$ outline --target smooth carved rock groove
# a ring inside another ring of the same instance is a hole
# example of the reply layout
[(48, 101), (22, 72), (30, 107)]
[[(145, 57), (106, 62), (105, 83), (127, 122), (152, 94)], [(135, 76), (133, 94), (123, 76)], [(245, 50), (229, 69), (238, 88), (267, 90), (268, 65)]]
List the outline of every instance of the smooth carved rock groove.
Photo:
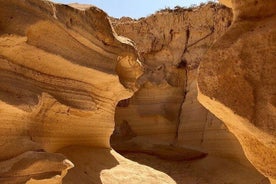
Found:
[(39, 181), (49, 183), (59, 183), (69, 169), (73, 167), (72, 163), (66, 160), (66, 156), (54, 152), (67, 146), (74, 145), (83, 145), (93, 147), (109, 148), (109, 139), (114, 127), (114, 113), (117, 102), (131, 96), (136, 89), (136, 78), (140, 76), (142, 71), (134, 48), (128, 39), (117, 36), (113, 31), (106, 14), (94, 6), (85, 10), (78, 10), (66, 5), (61, 5), (41, 0), (0, 0), (0, 6), (0, 122), (0, 183), (22, 183), (29, 180), (29, 183), (39, 183)]
[(232, 8), (234, 13), (235, 19), (232, 25), (222, 38), (217, 41), (207, 53), (200, 64), (198, 84), (199, 91), (198, 100), (208, 109), (224, 122), (229, 129), (238, 139), (242, 146), (249, 161), (262, 173), (271, 180), (271, 183), (275, 183), (276, 177), (276, 103), (275, 99), (276, 87), (275, 79), (276, 69), (275, 61), (276, 43), (276, 17), (275, 13), (276, 5), (276, 1), (272, 0), (247, 0), (243, 1), (231, 0), (222, 0), (222, 2)]

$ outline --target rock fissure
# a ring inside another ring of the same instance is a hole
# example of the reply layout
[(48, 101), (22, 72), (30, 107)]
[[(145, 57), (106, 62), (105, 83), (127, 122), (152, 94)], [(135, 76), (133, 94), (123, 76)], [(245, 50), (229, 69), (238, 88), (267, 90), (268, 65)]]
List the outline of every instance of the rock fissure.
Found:
[(208, 116), (209, 112), (206, 112), (206, 116), (204, 124), (202, 133), (201, 138), (201, 145), (204, 141), (204, 137), (206, 130), (208, 122)]
[[(181, 104), (179, 108), (178, 113), (176, 128), (175, 137), (173, 144), (177, 144), (179, 137), (179, 133), (181, 122), (182, 106), (185, 101), (187, 93), (188, 93), (187, 85), (188, 81), (188, 72), (186, 67), (188, 66), (185, 64), (184, 63), (185, 67), (184, 69), (185, 73), (185, 77), (186, 81), (185, 79), (184, 91), (183, 98), (180, 104)], [(180, 64), (182, 62), (181, 60)]]
[(188, 44), (188, 42), (186, 43), (189, 45), (187, 45), (185, 49), (187, 50), (188, 48), (193, 46), (200, 42), (201, 41), (207, 38), (213, 34), (215, 30), (214, 31), (214, 27), (213, 27), (209, 30), (211, 30), (211, 32), (205, 36), (194, 42), (195, 43)]
[(190, 26), (188, 26), (186, 30), (186, 38), (185, 45), (182, 56), (187, 52), (189, 42), (190, 36)]

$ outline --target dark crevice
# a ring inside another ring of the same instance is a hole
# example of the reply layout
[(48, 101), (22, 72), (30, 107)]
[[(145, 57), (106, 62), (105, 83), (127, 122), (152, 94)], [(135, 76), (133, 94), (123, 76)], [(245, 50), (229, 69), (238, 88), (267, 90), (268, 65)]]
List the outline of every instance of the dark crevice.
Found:
[(204, 141), (204, 135), (206, 130), (208, 119), (209, 112), (207, 110), (205, 120), (202, 133), (201, 138), (201, 145)]
[(170, 33), (170, 41), (174, 40), (173, 39), (174, 30), (172, 28), (169, 33)]
[(183, 57), (186, 52), (187, 52), (189, 40), (190, 38), (190, 26), (188, 26), (186, 30), (186, 38), (185, 45), (182, 55)]
[(211, 32), (205, 36), (198, 40), (193, 43), (192, 43), (186, 46), (188, 47), (186, 49), (195, 45), (201, 41), (207, 38), (213, 34), (215, 29), (213, 28), (215, 27), (211, 27), (210, 30)]
[[(182, 101), (178, 111), (178, 117), (176, 126), (175, 135), (174, 139), (173, 144), (176, 144), (178, 140), (179, 134), (179, 127), (181, 123), (181, 120), (182, 106), (185, 101), (187, 93), (187, 89), (188, 75), (187, 64), (187, 60), (185, 59), (181, 59), (181, 60), (178, 65), (177, 68), (183, 68), (185, 71), (185, 77), (184, 92)], [(188, 45), (190, 37), (190, 26), (188, 26), (186, 30), (186, 39), (184, 49), (181, 58), (184, 58), (185, 53), (188, 52)]]
[[(181, 120), (182, 106), (185, 101), (187, 93), (188, 93), (187, 87), (188, 79), (188, 74), (187, 61), (184, 59), (182, 59), (179, 63), (177, 67), (178, 68), (183, 68), (185, 71), (185, 79), (184, 94), (183, 99), (179, 108), (178, 117), (178, 123), (177, 121), (175, 136), (173, 145), (174, 144), (176, 144), (179, 136), (179, 127), (181, 123)], [(210, 36), (214, 33), (214, 27), (213, 25), (210, 29), (211, 32), (205, 36), (191, 44), (189, 44), (190, 34), (190, 27), (188, 26), (186, 30), (186, 37), (185, 46), (182, 55), (181, 59), (182, 58), (184, 58), (185, 53), (188, 53), (188, 48), (193, 46)]]
[[(178, 117), (176, 127), (175, 136), (173, 144), (176, 144), (178, 140), (179, 134), (179, 130), (181, 122), (182, 106), (184, 103), (186, 99), (187, 92), (188, 92), (187, 88), (188, 76), (188, 72), (187, 67), (184, 67), (185, 73), (185, 78), (184, 91), (183, 98), (180, 104), (180, 106), (178, 112)], [(186, 64), (187, 63), (186, 60), (183, 60), (179, 63), (181, 64), (182, 62)]]
[(187, 66), (187, 61), (184, 59), (181, 60), (181, 61), (177, 66), (178, 69), (182, 69), (181, 68), (185, 69)]
[(130, 99), (125, 99), (120, 101), (119, 101), (117, 105), (117, 107), (128, 107), (130, 102)]

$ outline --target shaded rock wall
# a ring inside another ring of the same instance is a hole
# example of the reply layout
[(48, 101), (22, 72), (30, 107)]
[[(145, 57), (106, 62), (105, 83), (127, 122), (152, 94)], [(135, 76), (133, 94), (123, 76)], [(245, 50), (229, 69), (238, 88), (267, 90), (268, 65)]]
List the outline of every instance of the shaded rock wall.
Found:
[(254, 166), (262, 173), (271, 179), (272, 183), (275, 183), (276, 175), (276, 115), (275, 100), (276, 86), (275, 79), (276, 67), (275, 63), (276, 33), (275, 14), (276, 2), (272, 0), (259, 0), (255, 1), (251, 0), (241, 1), (232, 0), (224, 1), (224, 3), (233, 8), (235, 19), (233, 24), (223, 37), (216, 42), (210, 49), (204, 58), (200, 65), (198, 84), (200, 92), (198, 98), (201, 103), (224, 122), (232, 133), (237, 137), (243, 148), (247, 157)]

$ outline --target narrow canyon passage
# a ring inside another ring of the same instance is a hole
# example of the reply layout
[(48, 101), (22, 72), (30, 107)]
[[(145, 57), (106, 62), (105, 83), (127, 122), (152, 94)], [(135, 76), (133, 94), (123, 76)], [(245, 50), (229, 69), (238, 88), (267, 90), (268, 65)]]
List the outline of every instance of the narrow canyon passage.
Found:
[[(138, 121), (143, 115), (138, 117), (139, 109), (126, 109), (131, 107), (133, 96), (131, 99), (123, 100), (118, 103), (115, 113), (115, 129), (110, 140), (112, 148), (126, 158), (159, 171), (168, 175), (172, 180), (171, 182), (167, 181), (163, 183), (192, 184), (205, 184), (214, 183), (218, 184), (229, 183), (236, 183), (243, 184), (252, 183), (269, 184), (269, 180), (261, 175), (247, 160), (240, 145), (234, 136), (224, 127), (221, 134), (214, 137), (213, 130), (218, 131), (215, 127), (221, 126), (220, 122), (212, 120), (213, 116), (209, 114), (209, 123), (213, 125), (209, 127), (199, 127), (197, 131), (204, 134), (205, 132), (204, 140), (197, 140), (201, 143), (193, 144), (188, 141), (181, 141), (173, 142), (174, 132), (170, 132), (171, 139), (165, 139), (163, 134), (158, 131), (160, 124), (157, 118), (153, 118), (149, 120)], [(148, 123), (150, 125), (156, 123), (156, 127), (147, 127)], [(193, 131), (192, 127), (187, 127), (187, 132)], [(184, 134), (182, 132), (181, 136), (189, 136)], [(121, 112), (126, 110), (127, 113)], [(134, 129), (138, 129), (137, 133)], [(146, 130), (144, 133), (142, 130)]]
[[(141, 56), (141, 61), (144, 67), (144, 74), (137, 80), (142, 87), (130, 98), (119, 102), (115, 111), (115, 129), (111, 138), (111, 146), (117, 151), (128, 158), (160, 170), (171, 176), (172, 168), (182, 168), (174, 172), (174, 179), (179, 183), (186, 183), (180, 178), (184, 171), (188, 173), (198, 173), (192, 169), (199, 171), (206, 172), (201, 166), (209, 167), (211, 159), (214, 173), (220, 171), (216, 177), (221, 179), (211, 181), (207, 176), (198, 177), (192, 174), (186, 178), (200, 179), (200, 183), (219, 183), (226, 174), (220, 170), (221, 165), (235, 165), (247, 171), (242, 173), (239, 169), (232, 171), (232, 176), (223, 182), (240, 183), (247, 180), (242, 178), (247, 174), (257, 176), (249, 183), (270, 183), (267, 179), (263, 178), (247, 159), (241, 146), (237, 139), (222, 122), (200, 104), (197, 99), (197, 70), (201, 60), (214, 41), (226, 32), (232, 21), (231, 11), (224, 7), (213, 4), (208, 4), (191, 12), (183, 10), (162, 11), (148, 17), (137, 20), (133, 20), (129, 18), (112, 19), (112, 24), (119, 35), (128, 37), (134, 41)], [(198, 16), (198, 14), (207, 16)]]
[(118, 19), (109, 16), (97, 7), (75, 4), (68, 5), (58, 4), (45, 0), (0, 0), (0, 184), (74, 184), (78, 183), (89, 184), (138, 184), (142, 183), (175, 184), (274, 184), (276, 171), (275, 126), (275, 37), (275, 0), (222, 0), (222, 4), (210, 2), (197, 7), (165, 9), (138, 20), (125, 17)]

